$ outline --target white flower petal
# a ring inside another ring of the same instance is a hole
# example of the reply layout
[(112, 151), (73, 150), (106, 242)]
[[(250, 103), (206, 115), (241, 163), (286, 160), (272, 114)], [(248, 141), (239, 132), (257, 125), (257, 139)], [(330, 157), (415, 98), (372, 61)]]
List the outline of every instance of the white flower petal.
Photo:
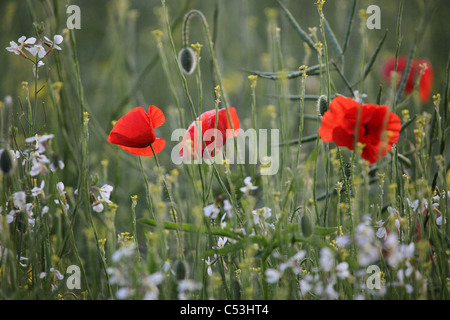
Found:
[(99, 213), (103, 211), (104, 209), (104, 207), (102, 203), (99, 203), (95, 205), (94, 204), (93, 209), (94, 211)]
[(36, 56), (37, 52), (38, 54), (38, 50), (37, 46), (35, 46), (28, 48), (29, 47), (24, 48), (28, 51), (34, 56)]
[(64, 38), (60, 35), (55, 35), (54, 38), (54, 42), (55, 44), (59, 44), (62, 43), (63, 39)]
[(275, 283), (279, 280), (281, 275), (277, 270), (269, 268), (270, 269), (267, 269), (265, 273), (266, 281), (266, 282), (271, 283)]
[(30, 38), (28, 38), (25, 42), (25, 44), (31, 44), (31, 45), (35, 44), (36, 40), (36, 38), (32, 37)]

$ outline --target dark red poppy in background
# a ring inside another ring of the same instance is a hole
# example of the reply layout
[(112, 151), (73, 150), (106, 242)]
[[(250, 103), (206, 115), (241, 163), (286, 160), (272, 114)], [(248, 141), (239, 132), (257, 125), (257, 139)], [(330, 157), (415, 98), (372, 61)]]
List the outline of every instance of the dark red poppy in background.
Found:
[[(205, 144), (212, 157), (213, 156), (220, 151), (221, 147), (225, 145), (226, 140), (238, 135), (240, 130), (240, 124), (235, 108), (229, 107), (228, 109), (231, 122), (229, 121), (227, 111), (225, 108), (218, 110), (217, 115), (218, 115), (217, 128), (218, 133), (217, 135), (219, 139), (215, 142), (216, 136), (213, 131), (216, 127), (216, 110), (211, 110), (204, 113), (195, 121), (190, 125), (182, 141), (179, 153), (180, 157), (188, 157), (190, 156), (197, 160), (197, 155), (200, 149), (203, 155)], [(205, 143), (204, 145), (201, 137), (199, 137), (197, 127), (201, 124), (202, 135)], [(189, 146), (190, 143), (191, 148), (185, 155), (183, 150), (185, 146)], [(207, 130), (212, 130), (213, 134), (208, 134)]]
[[(404, 91), (407, 94), (411, 94), (414, 88), (415, 83), (420, 74), (422, 64), (426, 64), (427, 66), (423, 73), (418, 87), (419, 91), (420, 99), (422, 103), (426, 103), (429, 99), (431, 95), (434, 75), (433, 68), (430, 62), (426, 59), (412, 59), (411, 68), (407, 80)], [(391, 83), (391, 74), (394, 70), (395, 66), (395, 56), (385, 61), (382, 70), (382, 75), (386, 82)], [(400, 73), (400, 80), (402, 76), (402, 73), (406, 67), (408, 59), (407, 57), (398, 57), (397, 64), (397, 72)]]
[[(354, 142), (358, 113), (358, 108), (361, 107), (357, 141), (364, 144), (361, 156), (371, 164), (383, 157), (392, 149), (392, 144), (396, 143), (399, 137), (401, 126), (400, 118), (389, 110), (387, 106), (383, 105), (361, 104), (349, 97), (338, 96), (331, 101), (329, 110), (323, 116), (319, 130), (319, 134), (322, 140), (326, 142), (333, 142), (338, 146), (343, 146), (354, 151)], [(387, 138), (383, 139), (382, 131), (385, 125)], [(384, 121), (387, 116), (387, 122)]]
[(147, 114), (142, 106), (134, 108), (116, 122), (111, 132), (110, 133), (107, 141), (111, 143), (116, 144), (123, 149), (132, 154), (140, 156), (153, 156), (152, 146), (156, 154), (163, 150), (165, 144), (165, 140), (161, 138), (156, 138), (154, 129), (162, 125), (165, 121), (165, 117), (162, 111), (154, 105), (150, 105)]

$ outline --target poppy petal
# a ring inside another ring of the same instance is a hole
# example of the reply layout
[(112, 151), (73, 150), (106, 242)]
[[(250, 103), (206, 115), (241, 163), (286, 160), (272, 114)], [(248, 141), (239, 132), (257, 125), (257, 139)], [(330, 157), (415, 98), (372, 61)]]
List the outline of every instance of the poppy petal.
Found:
[[(392, 149), (392, 145), (398, 141), (401, 128), (401, 122), (399, 117), (390, 111), (388, 106), (384, 105), (361, 104), (350, 98), (338, 96), (331, 101), (329, 110), (323, 115), (319, 132), (321, 139), (325, 142), (333, 142), (338, 146), (346, 147), (354, 151), (355, 137), (357, 135), (357, 141), (364, 145), (361, 156), (371, 164), (383, 157)], [(383, 133), (383, 129), (388, 132), (388, 139)], [(354, 127), (359, 123), (359, 128)]]
[[(222, 109), (219, 113), (219, 119), (223, 117), (223, 120), (226, 124), (226, 129), (232, 129), (222, 133), (226, 133), (226, 138), (228, 139), (238, 135), (240, 130), (240, 125), (236, 110), (234, 107), (229, 107), (228, 109), (230, 117), (228, 120), (228, 116), (227, 111), (226, 109)], [(231, 125), (229, 120), (229, 119), (231, 120)], [(233, 131), (234, 130), (234, 133), (233, 135)]]
[(165, 117), (162, 111), (157, 107), (153, 105), (150, 105), (148, 109), (148, 115), (150, 118), (153, 124), (153, 127), (156, 128), (162, 125), (165, 121)]
[(330, 104), (330, 109), (326, 111), (322, 119), (322, 124), (319, 130), (319, 134), (321, 138), (324, 142), (329, 142), (333, 141), (334, 129), (338, 126), (345, 130), (349, 134), (353, 134), (355, 123), (356, 118), (356, 114), (355, 110), (360, 105), (356, 101), (350, 98), (341, 96), (338, 96), (332, 100)]
[(132, 154), (139, 156), (155, 156), (152, 150), (152, 146), (153, 148), (156, 154), (157, 154), (162, 151), (165, 145), (165, 140), (161, 138), (157, 138), (152, 144), (153, 145), (141, 148), (127, 147), (128, 146), (119, 145), (122, 149)]
[[(214, 149), (214, 146), (217, 146), (217, 153), (221, 147), (225, 144), (226, 139), (232, 138), (240, 133), (240, 124), (235, 108), (229, 106), (228, 110), (231, 122), (228, 119), (228, 114), (225, 108), (218, 110), (212, 110), (202, 113), (200, 117), (201, 125), (201, 130), (204, 141), (208, 149)], [(183, 158), (183, 147), (191, 140), (191, 153), (195, 156), (200, 149), (203, 154), (204, 149), (204, 145), (199, 135), (197, 128), (199, 124), (199, 119), (196, 119), (189, 127), (182, 141), (180, 148), (179, 155)], [(221, 135), (222, 141), (215, 144), (216, 134), (207, 131), (210, 130), (214, 130), (217, 125), (217, 130)], [(216, 115), (218, 115), (218, 119), (216, 119)], [(232, 128), (234, 130), (226, 130)], [(196, 142), (200, 139), (199, 143)]]
[(150, 145), (156, 139), (152, 123), (150, 122), (149, 118), (142, 107), (137, 107), (128, 112), (128, 113), (117, 121), (109, 135), (107, 141), (111, 143), (134, 148), (141, 148)]

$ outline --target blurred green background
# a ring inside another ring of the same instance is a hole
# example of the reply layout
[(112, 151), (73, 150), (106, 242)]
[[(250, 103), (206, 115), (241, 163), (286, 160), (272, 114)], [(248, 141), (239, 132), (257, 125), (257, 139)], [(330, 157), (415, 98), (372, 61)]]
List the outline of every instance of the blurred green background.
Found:
[[(120, 185), (115, 185), (115, 202), (128, 201), (130, 195), (143, 193), (140, 172), (135, 157), (124, 152), (117, 153), (117, 148), (105, 141), (113, 122), (134, 107), (155, 104), (166, 113), (166, 123), (158, 129), (157, 136), (166, 138), (167, 146), (160, 156), (160, 161), (166, 169), (171, 170), (170, 151), (179, 141), (170, 141), (170, 133), (179, 126), (173, 97), (168, 89), (167, 78), (163, 71), (152, 31), (159, 29), (166, 33), (159, 0), (143, 1), (130, 0), (90, 1), (70, 1), (81, 8), (81, 29), (74, 31), (86, 106), (91, 118), (90, 135), (90, 160), (91, 174), (99, 173), (101, 182), (114, 184), (115, 172), (120, 172)], [(224, 86), (231, 105), (237, 108), (242, 128), (251, 127), (251, 93), (247, 70), (273, 71), (270, 63), (269, 22), (270, 9), (277, 10), (276, 22), (280, 30), (282, 52), (286, 70), (297, 70), (301, 64), (313, 65), (318, 62), (314, 54), (305, 62), (305, 48), (301, 39), (288, 21), (275, 0), (167, 0), (176, 50), (181, 49), (181, 19), (188, 10), (197, 9), (203, 12), (215, 37), (215, 47), (224, 80)], [(61, 104), (61, 113), (67, 118), (80, 116), (76, 111), (79, 105), (72, 47), (65, 31), (67, 17), (65, 1), (35, 0), (0, 0), (0, 42), (4, 48), (23, 35), (34, 36), (33, 22), (44, 22), (46, 27), (45, 35), (52, 38), (55, 33), (65, 35), (61, 53), (48, 58), (40, 74), (42, 82), (48, 77), (51, 84), (62, 80), (66, 104)], [(349, 45), (345, 55), (344, 73), (352, 84), (359, 79), (361, 52), (364, 48), (366, 62), (388, 28), (387, 39), (364, 86), (364, 92), (368, 94), (367, 102), (375, 102), (380, 83), (389, 88), (382, 80), (379, 72), (383, 59), (394, 54), (397, 42), (396, 29), (400, 1), (358, 0)], [(450, 14), (450, 1), (406, 0), (404, 7), (401, 29), (402, 34), (400, 55), (408, 55), (421, 19), (429, 11), (425, 30), (420, 33), (416, 56), (430, 59), (435, 71), (433, 93), (443, 93), (445, 82), (445, 70), (450, 48), (449, 18)], [(9, 95), (13, 97), (15, 112), (20, 113), (17, 96), (24, 100), (22, 81), (33, 82), (31, 63), (3, 49), (0, 52), (0, 100)], [(72, 157), (79, 152), (75, 142), (72, 151), (60, 134), (63, 125), (69, 140), (76, 142), (80, 135), (80, 126), (49, 122), (43, 131), (55, 134), (60, 153), (67, 166), (62, 178), (66, 185), (75, 185), (78, 178), (78, 161)], [(210, 59), (200, 21), (194, 18), (189, 33), (189, 42), (203, 44), (201, 65), (204, 97), (203, 110), (214, 108), (214, 81)], [(327, 0), (324, 7), (324, 13), (338, 40), (342, 43), (353, 0)], [(285, 0), (284, 3), (304, 30), (320, 26), (315, 0)], [(267, 105), (276, 104), (274, 82), (259, 78), (257, 89), (257, 106), (261, 127), (270, 127), (263, 111)], [(360, 30), (359, 10), (365, 10), (371, 3), (381, 7), (381, 30), (363, 30), (367, 41), (364, 43)], [(185, 120), (188, 124), (193, 120), (173, 64), (173, 59), (165, 36), (165, 47), (182, 104), (185, 108)], [(308, 77), (306, 94), (318, 94), (317, 77)], [(45, 103), (50, 119), (54, 111), (48, 93), (44, 90), (39, 98)], [(197, 87), (194, 74), (187, 77), (192, 96), (197, 101)], [(346, 87), (334, 71), (333, 78), (339, 93), (348, 94)], [(299, 79), (290, 81), (289, 94), (300, 94)], [(305, 125), (306, 135), (315, 133), (318, 127), (314, 123)], [(307, 113), (314, 114), (315, 102), (307, 102)], [(432, 100), (420, 108), (432, 112)], [(110, 163), (105, 173), (101, 161), (107, 159)], [(298, 113), (297, 101), (292, 101), (293, 114)], [(336, 53), (329, 47), (331, 59)], [(18, 127), (17, 116), (13, 122)], [(119, 168), (115, 166), (120, 157)]]

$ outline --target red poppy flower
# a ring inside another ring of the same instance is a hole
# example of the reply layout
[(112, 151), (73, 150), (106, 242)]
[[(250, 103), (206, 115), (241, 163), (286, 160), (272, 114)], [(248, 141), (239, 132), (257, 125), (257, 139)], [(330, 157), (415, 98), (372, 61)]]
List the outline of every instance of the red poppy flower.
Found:
[[(410, 94), (413, 91), (415, 83), (420, 74), (421, 69), (421, 65), (426, 64), (427, 66), (422, 75), (420, 80), (419, 87), (419, 92), (421, 103), (425, 103), (430, 99), (433, 83), (434, 72), (431, 63), (426, 59), (413, 59), (411, 65), (410, 72), (408, 76), (404, 91), (406, 94)], [(395, 57), (394, 57), (387, 60), (384, 64), (382, 70), (382, 74), (385, 80), (389, 83), (391, 82), (391, 74), (394, 70), (395, 66)], [(408, 59), (407, 57), (398, 57), (397, 62), (397, 72), (400, 73), (400, 79), (402, 73), (406, 67)]]
[[(231, 125), (228, 119), (227, 111), (225, 108), (218, 110), (217, 131), (215, 131), (216, 125), (216, 110), (211, 110), (204, 113), (195, 121), (190, 125), (182, 141), (179, 153), (180, 157), (191, 158), (197, 159), (197, 155), (200, 149), (203, 155), (205, 144), (212, 157), (216, 153), (220, 152), (221, 147), (225, 145), (226, 140), (238, 135), (240, 130), (240, 124), (235, 108), (230, 107), (228, 108), (231, 121)], [(198, 128), (200, 124), (203, 138), (205, 143), (204, 145), (202, 139), (198, 134)], [(191, 144), (191, 149), (184, 154), (183, 147)]]
[[(396, 143), (399, 137), (401, 126), (401, 122), (398, 116), (391, 112), (387, 106), (383, 105), (361, 104), (349, 97), (338, 96), (331, 101), (329, 110), (323, 116), (319, 130), (319, 134), (322, 140), (326, 142), (333, 142), (338, 146), (344, 146), (354, 151), (354, 142), (355, 132), (358, 114), (358, 108), (361, 108), (357, 141), (364, 145), (361, 156), (371, 164), (383, 157), (392, 149), (392, 144)], [(382, 133), (384, 125), (385, 117), (387, 118), (386, 132), (389, 139), (383, 139)]]
[(132, 154), (140, 156), (153, 156), (154, 154), (151, 147), (153, 147), (155, 154), (159, 153), (165, 147), (165, 140), (161, 138), (156, 138), (154, 129), (162, 125), (165, 121), (165, 117), (162, 111), (154, 105), (150, 105), (147, 114), (142, 106), (134, 108), (116, 122), (111, 132), (110, 133), (107, 141), (111, 143), (116, 144), (123, 149)]

